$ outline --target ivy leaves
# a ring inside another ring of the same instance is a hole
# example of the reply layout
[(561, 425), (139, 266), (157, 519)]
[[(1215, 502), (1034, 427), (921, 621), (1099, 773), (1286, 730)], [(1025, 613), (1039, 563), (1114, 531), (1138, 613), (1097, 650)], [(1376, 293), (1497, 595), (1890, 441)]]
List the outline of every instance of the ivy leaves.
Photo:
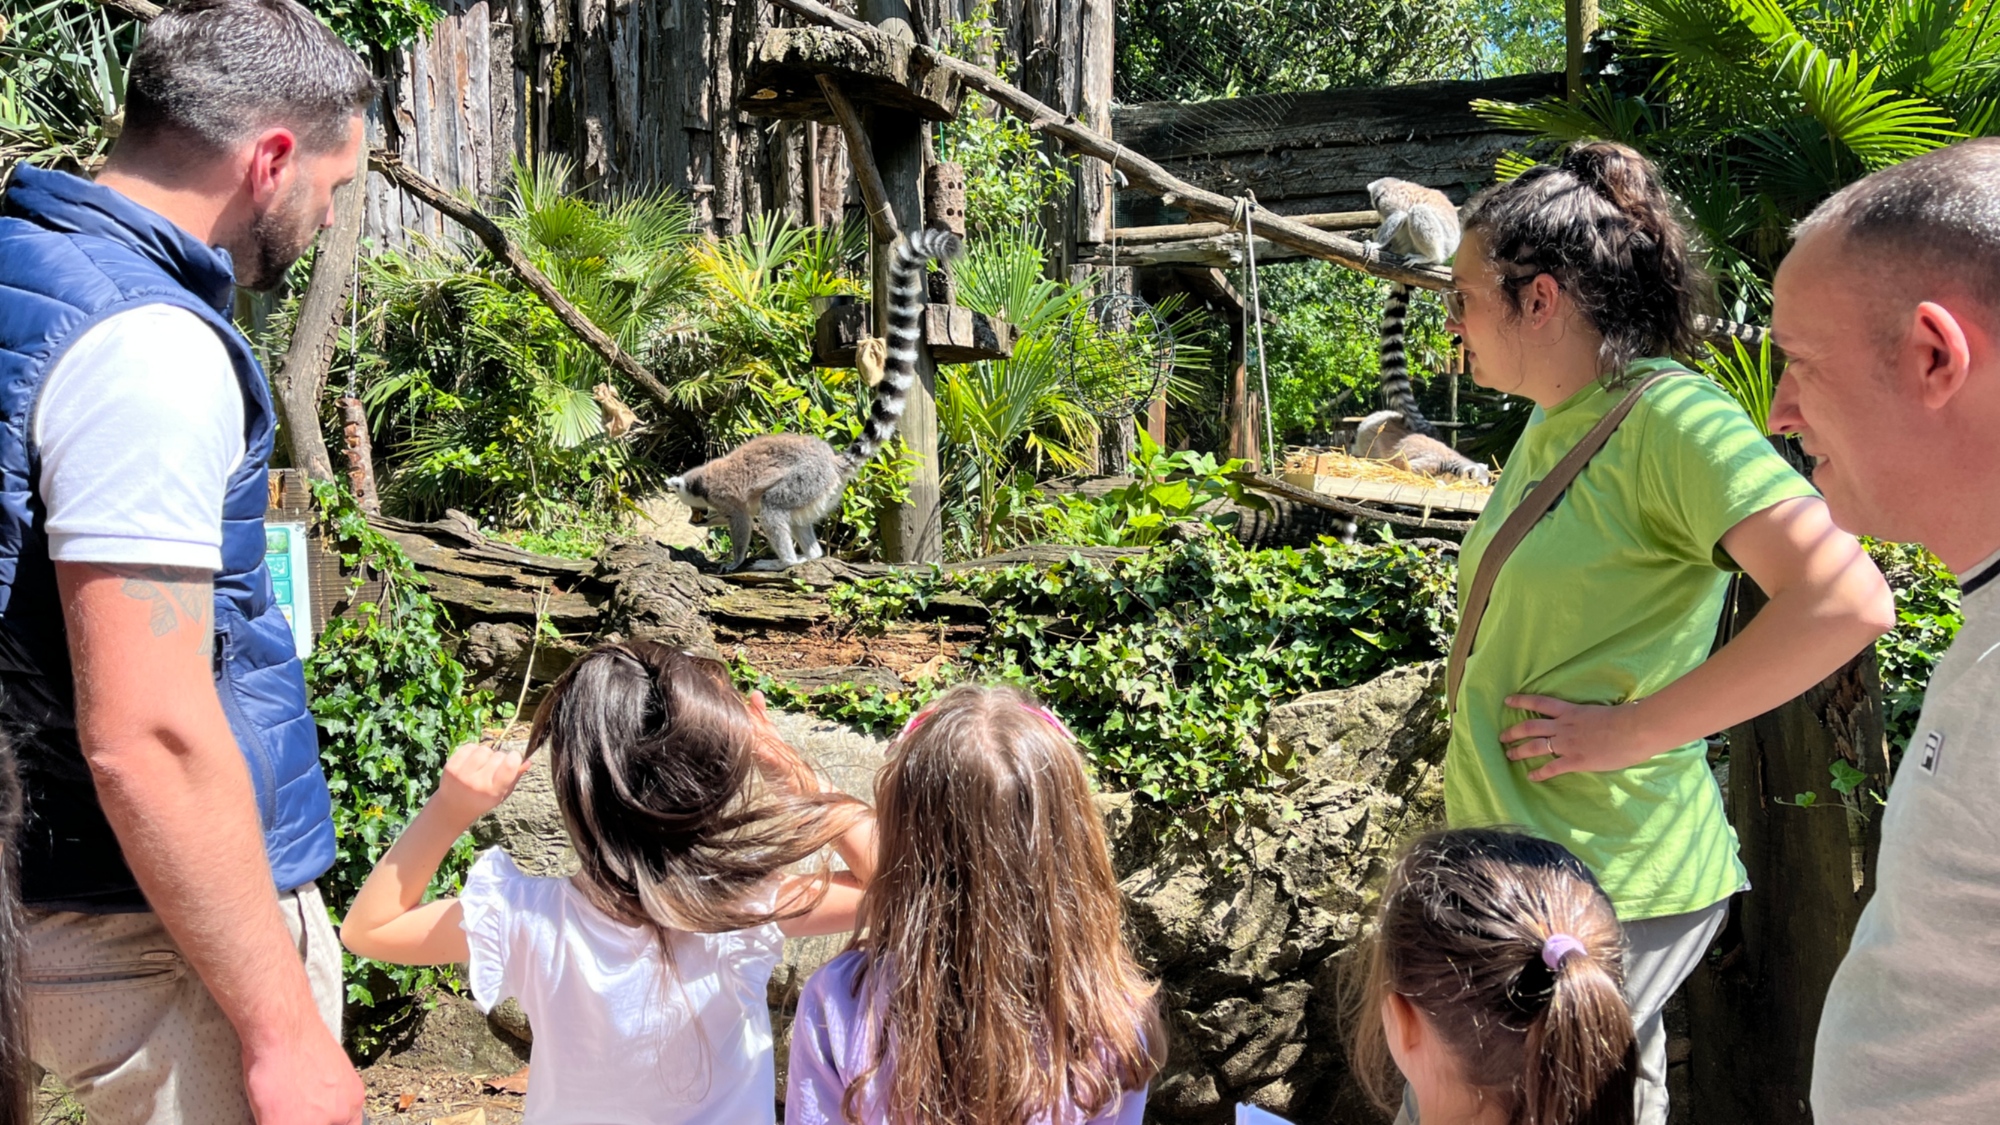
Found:
[[(834, 612), (860, 628), (875, 627), (944, 592), (972, 595), (988, 606), (992, 628), (956, 676), (1016, 683), (1033, 691), (1065, 718), (1108, 786), (1136, 791), (1165, 805), (1191, 809), (1227, 802), (1234, 794), (1269, 783), (1286, 763), (1268, 761), (1256, 737), (1271, 706), (1292, 696), (1361, 683), (1399, 663), (1435, 658), (1446, 650), (1456, 617), (1451, 560), (1397, 541), (1352, 548), (1328, 541), (1303, 549), (1253, 550), (1223, 534), (1155, 547), (1145, 555), (1100, 562), (1076, 556), (1053, 566), (892, 577), (857, 585), (836, 596)], [(847, 687), (785, 696), (830, 718), (891, 730), (946, 683), (942, 681), (902, 693)]]

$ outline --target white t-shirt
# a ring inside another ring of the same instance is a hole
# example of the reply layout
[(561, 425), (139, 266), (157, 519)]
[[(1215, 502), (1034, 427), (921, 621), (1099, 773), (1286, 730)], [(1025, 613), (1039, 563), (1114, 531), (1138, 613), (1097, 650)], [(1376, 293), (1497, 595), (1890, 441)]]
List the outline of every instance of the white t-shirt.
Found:
[(1899, 765), (1884, 811), (1875, 889), (1826, 996), (1816, 1037), (1811, 1092), (1813, 1119), (1821, 1125), (1984, 1125), (2000, 1119), (2000, 579), (2000, 554), (1962, 577), (1964, 625), (1932, 674), (1915, 734)]
[(31, 441), (41, 454), (39, 493), (45, 506), (51, 558), (57, 561), (167, 566), (213, 571), (220, 568), (222, 506), (228, 479), (245, 458), (244, 403), (228, 352), (214, 329), (186, 309), (150, 304), (112, 316), (83, 334), (58, 360), (45, 379), (33, 416)]
[(485, 1011), (511, 996), (518, 1000), (535, 1033), (531, 1075), (523, 1112), (528, 1125), (774, 1125), (776, 1088), (767, 984), (783, 952), (783, 938), (776, 924), (724, 934), (673, 933), (671, 975), (652, 932), (616, 922), (589, 904), (567, 879), (523, 875), (504, 852), (494, 848), (480, 857), (468, 875), (460, 899), (470, 954), (468, 978), (475, 1002)]

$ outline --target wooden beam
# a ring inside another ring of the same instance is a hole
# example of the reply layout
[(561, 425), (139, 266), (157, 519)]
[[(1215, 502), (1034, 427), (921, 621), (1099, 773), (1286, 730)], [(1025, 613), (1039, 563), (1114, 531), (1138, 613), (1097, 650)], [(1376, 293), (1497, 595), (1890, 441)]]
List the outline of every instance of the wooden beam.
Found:
[[(962, 82), (1021, 118), (1034, 131), (1053, 137), (1075, 151), (1097, 158), (1126, 173), (1131, 183), (1200, 218), (1237, 225), (1237, 201), (1194, 186), (1168, 173), (1156, 163), (1074, 122), (987, 70), (932, 49), (919, 47), (934, 65), (957, 74)], [(1405, 258), (1349, 238), (1318, 230), (1276, 214), (1260, 213), (1255, 225), (1272, 240), (1312, 257), (1328, 260), (1380, 277), (1430, 289), (1446, 288), (1450, 275), (1440, 268), (1414, 265)], [(812, 22), (862, 35), (882, 34), (875, 27), (810, 0), (772, 0), (777, 4)]]
[(565, 298), (490, 216), (412, 169), (393, 154), (378, 149), (370, 154), (369, 166), (413, 196), (456, 221), (470, 231), (556, 314), (565, 326), (611, 366), (640, 385), (664, 405), (676, 405), (668, 387), (621, 348), (618, 343)]
[(877, 243), (893, 243), (900, 237), (901, 229), (873, 152), (871, 142), (854, 107), (831, 76), (823, 74), (816, 76), (823, 94), (831, 108), (846, 140), (850, 161)]
[[(1165, 242), (1212, 237), (1234, 232), (1237, 228), (1218, 222), (1203, 222), (1117, 228), (1111, 231), (1108, 241), (1114, 240), (1124, 243)], [(1380, 225), (1380, 215), (1372, 210), (1308, 214), (1288, 216), (1295, 221), (1320, 230), (1357, 230), (1372, 229)], [(1259, 222), (1266, 222), (1269, 218), (1260, 218)]]

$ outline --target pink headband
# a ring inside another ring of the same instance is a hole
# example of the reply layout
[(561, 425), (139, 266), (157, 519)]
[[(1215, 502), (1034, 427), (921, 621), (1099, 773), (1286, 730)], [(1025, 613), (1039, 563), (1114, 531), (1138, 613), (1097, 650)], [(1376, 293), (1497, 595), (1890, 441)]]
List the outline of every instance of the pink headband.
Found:
[[(1074, 736), (1059, 717), (1049, 709), (1039, 704), (1025, 703), (1022, 709), (1045, 721), (1065, 738), (1075, 742)], [(936, 708), (936, 703), (920, 709), (912, 714), (897, 737), (899, 740), (907, 737), (920, 727), (929, 718)]]
[(1542, 946), (1541, 955), (1543, 961), (1551, 972), (1559, 971), (1566, 958), (1573, 954), (1587, 956), (1587, 949), (1579, 939), (1565, 933), (1557, 933), (1548, 937)]

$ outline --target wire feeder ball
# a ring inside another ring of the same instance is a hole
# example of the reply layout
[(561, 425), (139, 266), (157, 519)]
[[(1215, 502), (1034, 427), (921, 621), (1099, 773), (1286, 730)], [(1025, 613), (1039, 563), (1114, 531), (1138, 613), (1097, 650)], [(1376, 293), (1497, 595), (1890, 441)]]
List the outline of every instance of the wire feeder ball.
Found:
[(1070, 386), (1080, 404), (1103, 419), (1131, 417), (1163, 394), (1174, 364), (1176, 340), (1171, 326), (1155, 307), (1138, 295), (1116, 292), (1099, 295), (1072, 313), (1061, 332), (1059, 346), (1067, 361)]

